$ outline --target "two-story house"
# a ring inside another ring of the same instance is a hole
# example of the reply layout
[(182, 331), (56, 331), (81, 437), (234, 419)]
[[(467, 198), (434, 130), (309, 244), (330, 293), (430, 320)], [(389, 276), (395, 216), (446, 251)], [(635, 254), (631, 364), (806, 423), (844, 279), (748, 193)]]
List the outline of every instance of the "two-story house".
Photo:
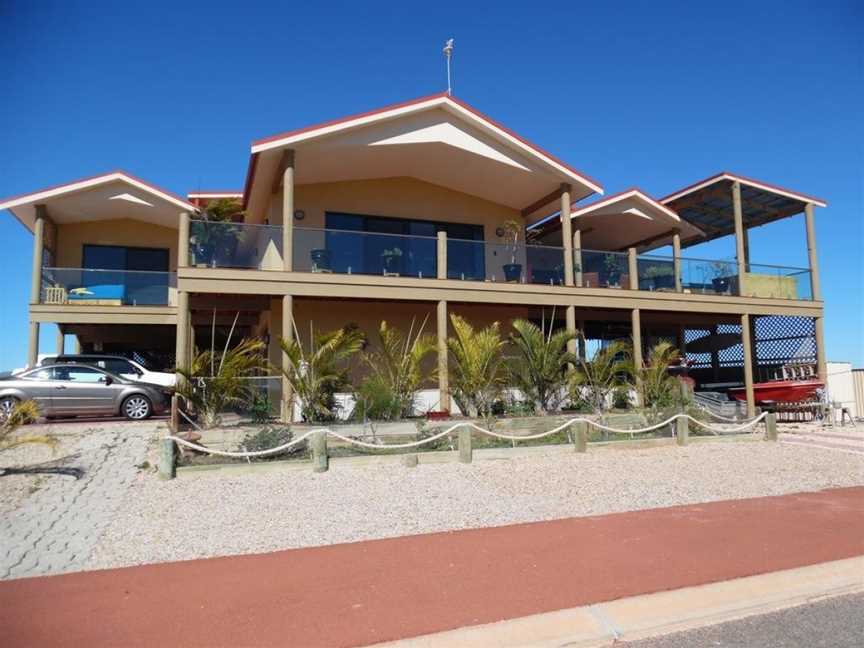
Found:
[[(657, 200), (635, 188), (603, 199), (601, 184), (455, 98), (440, 94), (253, 141), (243, 191), (192, 193), (185, 199), (119, 171), (0, 201), (34, 236), (28, 362), (37, 361), (39, 323), (55, 322), (63, 335), (74, 335), (81, 349), (149, 356), (167, 366), (188, 364), (194, 346), (209, 346), (215, 334), (221, 342), (236, 317), (237, 335), (258, 335), (268, 340), (272, 364), (282, 363), (277, 339), (353, 323), (372, 335), (381, 319), (402, 327), (423, 319), (439, 339), (438, 408), (449, 409), (446, 341), (449, 313), (459, 313), (478, 325), (497, 320), (558, 318), (569, 330), (582, 330), (589, 342), (632, 337), (638, 361), (650, 342), (669, 338), (686, 354), (699, 389), (718, 389), (743, 383), (752, 411), (755, 384), (788, 363), (812, 363), (824, 381), (823, 315), (814, 233), (814, 210), (823, 200), (730, 173), (721, 173)], [(769, 267), (751, 263), (747, 230), (803, 213), (810, 268)], [(244, 203), (242, 222), (207, 222), (195, 219), (198, 206), (219, 197), (236, 197)], [(734, 262), (689, 258), (687, 247), (722, 236), (734, 236), (737, 254)], [(671, 246), (671, 255), (651, 252)]]

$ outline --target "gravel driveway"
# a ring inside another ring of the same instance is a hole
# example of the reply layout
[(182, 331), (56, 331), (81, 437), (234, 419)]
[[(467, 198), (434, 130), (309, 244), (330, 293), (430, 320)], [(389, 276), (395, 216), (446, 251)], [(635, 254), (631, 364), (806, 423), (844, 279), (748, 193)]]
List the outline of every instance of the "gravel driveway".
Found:
[(97, 568), (275, 550), (393, 536), (597, 514), (864, 484), (864, 457), (822, 449), (757, 441), (720, 441), (637, 449), (615, 449), (590, 446), (587, 455), (558, 450), (499, 461), (476, 461), (469, 465), (446, 463), (407, 468), (400, 465), (346, 467), (333, 463), (328, 473), (273, 471), (232, 476), (206, 473), (165, 482), (150, 477), (136, 480), (84, 567)]
[(157, 434), (157, 421), (68, 423), (27, 426), (20, 433), (36, 435), (50, 433), (59, 441), (54, 449), (45, 446), (27, 445), (4, 451), (0, 460), (2, 466), (27, 466), (71, 455), (78, 455), (63, 464), (84, 468), (83, 477), (14, 475), (0, 478), (0, 579), (60, 573), (81, 570), (102, 533), (123, 503), (128, 504), (127, 490), (140, 471), (137, 466), (144, 462), (149, 443)]

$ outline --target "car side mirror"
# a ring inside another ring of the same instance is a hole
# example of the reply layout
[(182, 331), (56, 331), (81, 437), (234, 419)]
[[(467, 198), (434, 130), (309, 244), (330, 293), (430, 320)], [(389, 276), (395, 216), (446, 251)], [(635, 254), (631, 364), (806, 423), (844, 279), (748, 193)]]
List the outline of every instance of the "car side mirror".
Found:
[(102, 376), (98, 381), (106, 385), (110, 385), (113, 383), (113, 379), (109, 376)]

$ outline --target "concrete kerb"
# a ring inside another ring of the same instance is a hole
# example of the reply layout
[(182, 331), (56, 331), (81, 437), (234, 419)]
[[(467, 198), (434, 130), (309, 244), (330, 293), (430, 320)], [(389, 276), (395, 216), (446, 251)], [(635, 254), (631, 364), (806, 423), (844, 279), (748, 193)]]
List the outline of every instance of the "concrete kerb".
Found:
[(609, 646), (611, 642), (636, 640), (724, 622), (808, 603), (825, 598), (864, 591), (864, 580), (859, 576), (864, 570), (864, 556), (674, 590), (641, 595), (525, 617), (378, 644), (377, 648), (436, 648), (456, 645), (466, 648), (494, 645), (502, 648), (528, 645), (551, 648), (565, 645), (584, 648)]

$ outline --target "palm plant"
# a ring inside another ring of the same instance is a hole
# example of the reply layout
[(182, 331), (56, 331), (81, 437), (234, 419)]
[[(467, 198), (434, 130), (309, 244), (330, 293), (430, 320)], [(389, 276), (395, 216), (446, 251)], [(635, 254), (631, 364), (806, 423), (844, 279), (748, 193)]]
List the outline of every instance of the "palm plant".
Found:
[(316, 332), (310, 322), (309, 345), (304, 350), (295, 322), (295, 336), (292, 340), (280, 339), (283, 356), (283, 366), (279, 369), (295, 394), (300, 400), (302, 418), (306, 421), (329, 421), (335, 418), (335, 393), (348, 385), (348, 361), (362, 349), (365, 339), (361, 331), (352, 326), (325, 332)]
[(252, 402), (256, 394), (255, 387), (251, 378), (259, 374), (265, 366), (264, 357), (265, 346), (262, 340), (252, 338), (243, 340), (233, 348), (227, 348), (231, 337), (230, 333), (225, 347), (220, 353), (212, 349), (195, 353), (188, 368), (177, 367), (176, 371), (182, 377), (178, 382), (177, 391), (197, 413), (202, 426), (207, 429), (218, 426), (221, 422), (221, 414), (233, 407), (242, 406)]
[(671, 343), (663, 341), (657, 344), (650, 349), (647, 360), (640, 372), (645, 404), (655, 413), (682, 403), (682, 394), (679, 380), (668, 373), (668, 368), (679, 359), (679, 351)]
[(576, 338), (576, 334), (562, 329), (554, 333), (550, 324), (548, 332), (545, 328), (545, 320), (542, 328), (533, 323), (523, 319), (515, 319), (512, 323), (515, 334), (510, 334), (510, 340), (518, 355), (510, 359), (510, 374), (515, 385), (534, 405), (536, 414), (559, 410), (563, 399), (567, 380), (566, 373), (567, 366), (578, 361), (576, 355), (568, 351), (567, 344)]
[(413, 410), (417, 392), (424, 381), (430, 377), (432, 371), (424, 370), (424, 360), (436, 349), (435, 337), (423, 333), (427, 319), (425, 318), (418, 328), (413, 318), (406, 336), (383, 320), (378, 330), (379, 347), (372, 352), (363, 354), (362, 359), (369, 371), (368, 379), (359, 387), (355, 396), (364, 417), (393, 418), (410, 416)]
[(232, 198), (225, 198), (212, 201), (194, 215), (194, 219), (190, 225), (190, 239), (196, 259), (206, 263), (215, 263), (228, 257), (233, 253), (237, 244), (242, 238), (243, 232), (241, 226), (235, 222), (242, 219), (244, 213), (240, 202)]
[(493, 403), (501, 393), (507, 382), (508, 374), (504, 353), (505, 342), (500, 333), (500, 326), (497, 322), (477, 331), (464, 319), (456, 315), (451, 315), (451, 321), (455, 336), (448, 338), (447, 344), (452, 360), (450, 364), (450, 385), (451, 393), (459, 408), (470, 417), (485, 416), (491, 413)]
[(580, 360), (569, 376), (569, 384), (572, 401), (585, 400), (595, 412), (601, 412), (606, 409), (610, 394), (617, 387), (627, 383), (627, 379), (632, 376), (632, 363), (630, 346), (618, 339), (598, 349), (589, 360)]

